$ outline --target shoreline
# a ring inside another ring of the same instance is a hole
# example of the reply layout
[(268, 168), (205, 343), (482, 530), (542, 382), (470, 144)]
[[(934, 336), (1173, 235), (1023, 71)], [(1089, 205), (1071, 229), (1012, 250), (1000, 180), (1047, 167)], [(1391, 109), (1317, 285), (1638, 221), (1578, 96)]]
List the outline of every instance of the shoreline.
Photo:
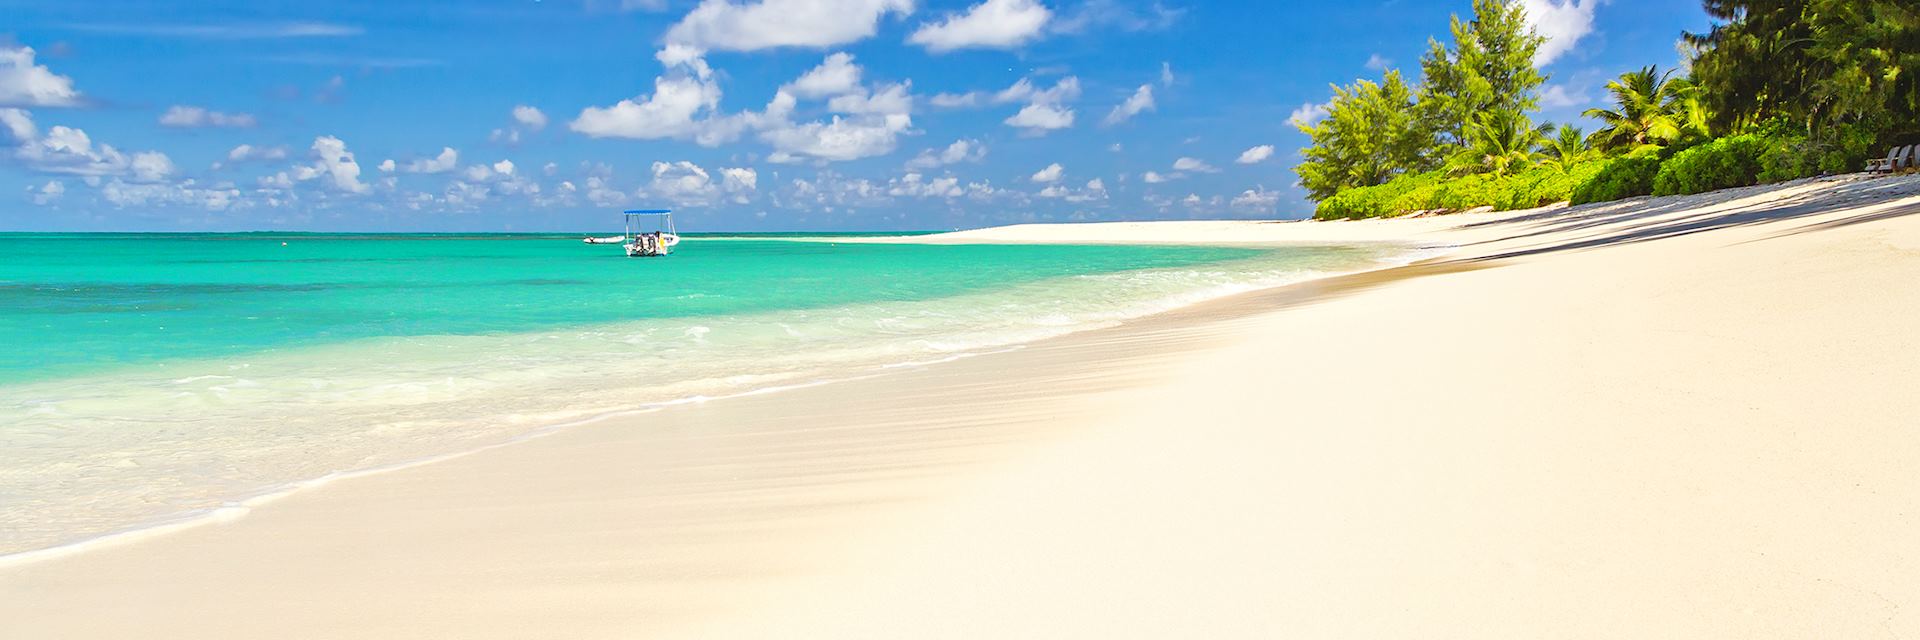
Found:
[[(1230, 296), (1001, 353), (898, 371), (867, 380), (680, 407), (293, 495), (238, 521), (0, 570), (0, 614), (25, 630), (92, 638), (139, 628), (146, 635), (617, 637), (642, 632), (701, 637), (759, 637), (800, 628), (822, 637), (893, 637), (913, 628), (971, 638), (1052, 629), (1056, 635), (1259, 634), (1262, 629), (1354, 638), (1400, 634), (1609, 636), (1623, 627), (1782, 637), (1797, 629), (1848, 630), (1853, 636), (1920, 627), (1897, 609), (1920, 596), (1898, 578), (1918, 568), (1891, 544), (1917, 533), (1910, 476), (1920, 447), (1899, 421), (1920, 408), (1894, 391), (1915, 379), (1920, 340), (1880, 321), (1920, 311), (1911, 283), (1920, 265), (1920, 178), (1797, 183), (1700, 196), (1460, 219), (1449, 258)], [(214, 621), (194, 613), (207, 605), (240, 612)], [(329, 606), (291, 608), (268, 593)]]
[[(968, 351), (926, 361), (905, 361), (855, 369), (819, 372), (828, 377), (747, 389), (715, 396), (699, 395), (668, 399), (533, 427), (500, 440), (469, 448), (363, 468), (334, 471), (323, 476), (274, 485), (210, 509), (176, 514), (52, 546), (0, 554), (0, 570), (87, 553), (95, 550), (140, 543), (190, 529), (233, 522), (270, 503), (338, 482), (392, 473), (469, 456), (604, 422), (632, 419), (669, 408), (826, 385), (845, 384), (887, 375), (901, 369), (914, 369), (1019, 349), (1092, 331), (1111, 329), (1112, 325), (1090, 324), (1056, 335), (1007, 344), (989, 346), (985, 351)], [(1297, 279), (1221, 293), (1194, 291), (1202, 297), (1117, 321), (1122, 325), (1230, 298), (1301, 285), (1309, 282), (1389, 270), (1432, 258), (1450, 249), (1373, 241), (1356, 241), (1344, 244), (1398, 244), (1399, 252), (1356, 270), (1308, 273)], [(783, 242), (830, 242), (840, 238), (780, 238)], [(914, 236), (875, 236), (887, 242), (913, 243)], [(1326, 243), (1309, 242), (1300, 246), (1330, 246)], [(850, 239), (857, 243), (865, 238), (856, 236)]]

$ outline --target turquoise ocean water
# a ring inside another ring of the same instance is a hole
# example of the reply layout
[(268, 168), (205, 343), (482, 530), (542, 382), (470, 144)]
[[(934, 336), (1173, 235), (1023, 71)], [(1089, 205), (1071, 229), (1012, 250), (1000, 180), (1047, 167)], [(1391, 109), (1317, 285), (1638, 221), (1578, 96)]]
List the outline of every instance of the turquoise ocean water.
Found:
[(566, 423), (661, 404), (850, 377), (1001, 349), (1227, 294), (1366, 266), (1394, 257), (1386, 247), (1308, 247), (1277, 249), (1111, 246), (951, 246), (850, 243), (815, 237), (689, 237), (669, 259), (628, 259), (615, 246), (584, 246), (575, 236), (521, 235), (109, 234), (0, 234), (0, 483), (0, 555), (16, 554), (243, 509), (249, 502), (343, 473), (393, 466), (496, 444)]

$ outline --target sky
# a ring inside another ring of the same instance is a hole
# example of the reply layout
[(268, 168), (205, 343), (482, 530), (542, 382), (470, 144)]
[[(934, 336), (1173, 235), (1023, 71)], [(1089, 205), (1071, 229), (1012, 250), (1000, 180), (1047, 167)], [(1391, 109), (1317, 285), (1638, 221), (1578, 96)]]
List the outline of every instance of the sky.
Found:
[[(152, 2), (148, 0), (0, 0), (0, 231), (589, 231), (617, 229), (622, 208), (671, 207), (682, 231), (937, 230), (1032, 222), (1306, 217), (1312, 210), (1292, 170), (1307, 139), (1293, 124), (1318, 117), (1336, 84), (1398, 68), (1413, 79), (1429, 38), (1446, 39), (1449, 14), (1470, 14), (1469, 0), (1308, 2), (1145, 0), (481, 0), (459, 3), (388, 0)], [(1549, 39), (1536, 62), (1547, 75), (1541, 120), (1581, 123), (1578, 112), (1603, 102), (1607, 79), (1646, 65), (1676, 66), (1681, 32), (1707, 29), (1710, 20), (1692, 0), (1523, 0), (1537, 31)]]

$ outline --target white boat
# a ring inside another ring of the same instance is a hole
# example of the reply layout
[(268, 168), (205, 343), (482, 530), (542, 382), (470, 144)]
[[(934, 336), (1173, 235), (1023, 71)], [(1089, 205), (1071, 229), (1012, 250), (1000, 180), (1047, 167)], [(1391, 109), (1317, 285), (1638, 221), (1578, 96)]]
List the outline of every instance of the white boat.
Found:
[[(663, 257), (671, 254), (673, 247), (679, 243), (680, 239), (675, 229), (670, 210), (664, 209), (630, 210), (624, 212), (626, 225), (625, 240), (622, 244), (628, 257)], [(652, 231), (644, 230), (649, 226), (654, 227)], [(649, 220), (655, 221), (648, 225)]]
[(582, 240), (586, 244), (624, 244), (627, 240), (626, 236), (606, 236), (604, 237), (587, 237)]

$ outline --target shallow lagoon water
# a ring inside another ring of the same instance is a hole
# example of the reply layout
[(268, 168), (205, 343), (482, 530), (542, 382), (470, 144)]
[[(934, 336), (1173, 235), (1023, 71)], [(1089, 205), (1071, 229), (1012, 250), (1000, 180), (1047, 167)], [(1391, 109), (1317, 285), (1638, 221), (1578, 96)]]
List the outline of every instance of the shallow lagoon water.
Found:
[(0, 547), (0, 554), (25, 552), (198, 517), (328, 476), (469, 451), (583, 419), (670, 403), (846, 378), (1006, 348), (1236, 292), (1365, 267), (1395, 254), (1382, 247), (1225, 248), (1114, 246), (931, 245), (840, 243), (814, 238), (689, 238), (670, 259), (628, 259), (616, 247), (583, 245), (573, 236), (521, 235), (109, 234), (0, 234), (0, 418)]

